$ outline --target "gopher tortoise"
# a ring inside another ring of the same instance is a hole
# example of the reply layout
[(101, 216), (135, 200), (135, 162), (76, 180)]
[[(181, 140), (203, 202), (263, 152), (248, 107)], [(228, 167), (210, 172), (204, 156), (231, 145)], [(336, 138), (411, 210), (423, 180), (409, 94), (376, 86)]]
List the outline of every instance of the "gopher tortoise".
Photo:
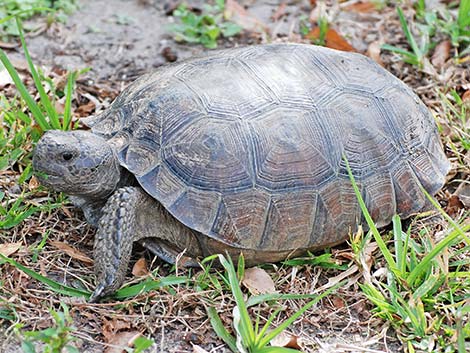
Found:
[(88, 221), (97, 227), (94, 254), (97, 285), (92, 300), (111, 293), (121, 285), (129, 263), (133, 241), (140, 241), (166, 261), (174, 261), (177, 254), (183, 252), (193, 258), (227, 252), (234, 257), (243, 251), (247, 264), (278, 261), (345, 241), (361, 219), (361, 212), (349, 178), (343, 156), (347, 159), (373, 219), (379, 227), (387, 225), (395, 213), (404, 218), (425, 208), (428, 202), (420, 187), (434, 195), (442, 186), (450, 166), (441, 145), (433, 117), (417, 96), (404, 83), (363, 55), (341, 52), (317, 46), (296, 44), (272, 44), (225, 50), (163, 67), (128, 86), (106, 111), (95, 117), (84, 119), (89, 131), (49, 131), (39, 140), (34, 152), (33, 165), (41, 182), (54, 190), (69, 194), (73, 203), (82, 209)]

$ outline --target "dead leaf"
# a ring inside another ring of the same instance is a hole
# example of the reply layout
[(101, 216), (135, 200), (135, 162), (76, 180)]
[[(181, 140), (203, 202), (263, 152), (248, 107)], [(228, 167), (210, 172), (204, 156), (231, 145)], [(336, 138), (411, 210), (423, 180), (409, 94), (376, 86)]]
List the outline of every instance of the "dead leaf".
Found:
[(0, 244), (0, 254), (7, 257), (11, 255), (20, 249), (21, 245), (21, 242), (17, 242), (15, 243), (8, 243)]
[(336, 309), (341, 309), (345, 307), (345, 305), (344, 301), (340, 298), (336, 296), (335, 296), (331, 298), (333, 304)]
[(40, 184), (37, 178), (33, 175), (30, 179), (29, 184), (28, 182), (28, 187), (30, 191), (37, 189), (40, 185)]
[(138, 331), (122, 331), (117, 333), (113, 336), (111, 338), (107, 343), (114, 346), (109, 346), (105, 349), (104, 353), (122, 353), (127, 352), (126, 348), (129, 348), (133, 346), (133, 342), (142, 334)]
[(276, 22), (286, 14), (286, 3), (284, 2), (282, 2), (277, 8), (276, 10), (271, 17), (271, 19), (275, 22)]
[(443, 66), (449, 57), (450, 55), (451, 44), (450, 41), (446, 40), (441, 42), (435, 47), (435, 49), (431, 59), (431, 63), (436, 67), (439, 68)]
[[(326, 47), (343, 51), (356, 52), (356, 49), (349, 44), (344, 37), (341, 36), (335, 29), (329, 28), (326, 33), (325, 37), (325, 41)], [(312, 41), (318, 40), (320, 37), (320, 27), (314, 27), (305, 37)]]
[(142, 257), (137, 260), (132, 269), (132, 274), (137, 277), (148, 275), (149, 271), (148, 272), (147, 262), (146, 262), (145, 258)]
[(265, 294), (276, 293), (275, 285), (272, 279), (266, 271), (262, 269), (257, 267), (253, 267), (246, 270), (242, 282), (246, 288), (250, 291), (250, 293), (254, 295), (261, 294)]
[(312, 8), (316, 7), (317, 3), (317, 0), (310, 0), (310, 4)]
[(302, 348), (298, 343), (298, 336), (292, 335), (283, 331), (278, 335), (276, 336), (270, 341), (271, 346), (282, 347), (294, 349), (298, 350), (302, 350)]
[(19, 46), (19, 43), (17, 42), (10, 42), (12, 43), (0, 41), (0, 48), (5, 49), (13, 49)]
[(94, 262), (91, 258), (87, 256), (80, 251), (76, 249), (65, 243), (58, 241), (51, 241), (51, 245), (52, 245), (58, 249), (61, 250), (71, 257), (84, 263), (90, 265), (92, 265)]
[(344, 8), (346, 10), (362, 13), (368, 13), (373, 12), (377, 10), (376, 6), (373, 2), (365, 1), (361, 1), (349, 5)]
[(458, 213), (460, 209), (464, 208), (464, 206), (460, 199), (458, 195), (451, 195), (448, 200), (448, 205), (447, 203), (446, 211), (449, 215), (453, 217), (454, 216)]
[(193, 348), (193, 353), (210, 353), (201, 347), (195, 344), (191, 343)]
[(224, 14), (226, 18), (234, 22), (240, 26), (245, 30), (256, 32), (267, 32), (267, 26), (261, 21), (257, 18), (251, 14), (242, 6), (238, 2), (234, 0), (226, 0)]
[(462, 96), (462, 100), (464, 104), (470, 107), (470, 90), (466, 90)]
[(90, 101), (85, 104), (79, 106), (75, 111), (78, 115), (78, 116), (82, 117), (91, 115), (92, 112), (95, 111), (96, 106), (94, 102)]
[(116, 317), (113, 317), (112, 320), (108, 320), (104, 319), (104, 323), (102, 327), (102, 333), (105, 338), (107, 342), (111, 341), (116, 334), (118, 332), (124, 330), (130, 329), (131, 325), (131, 323), (125, 319), (120, 319)]
[(367, 56), (368, 56), (372, 59), (377, 63), (382, 66), (383, 66), (383, 62), (382, 62), (380, 54), (381, 52), (381, 47), (382, 43), (379, 41), (374, 41), (369, 44), (367, 52)]

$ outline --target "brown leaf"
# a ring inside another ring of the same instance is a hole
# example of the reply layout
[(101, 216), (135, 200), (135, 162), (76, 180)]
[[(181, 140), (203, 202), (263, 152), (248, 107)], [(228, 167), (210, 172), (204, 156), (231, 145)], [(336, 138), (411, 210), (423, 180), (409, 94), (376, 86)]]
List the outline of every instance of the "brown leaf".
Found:
[(255, 295), (259, 294), (263, 294), (276, 293), (275, 285), (272, 279), (266, 271), (262, 269), (257, 267), (253, 267), (246, 270), (242, 282), (245, 287), (250, 291), (250, 293)]
[[(335, 29), (329, 28), (326, 33), (325, 37), (326, 47), (339, 50), (352, 52), (356, 52), (355, 48), (354, 48), (347, 42), (345, 38), (340, 35)], [(314, 27), (306, 36), (306, 38), (312, 41), (318, 40), (320, 37), (320, 27)]]
[(146, 260), (142, 257), (137, 260), (132, 269), (132, 274), (137, 277), (139, 277), (147, 275), (149, 273)]
[(310, 0), (310, 4), (312, 8), (316, 7), (317, 3), (317, 0)]
[(95, 110), (96, 106), (94, 102), (90, 101), (87, 103), (79, 106), (75, 111), (80, 117), (88, 116)]
[(102, 332), (104, 337), (107, 342), (111, 341), (117, 332), (120, 331), (128, 329), (132, 326), (131, 325), (129, 321), (123, 320), (113, 316), (112, 320), (108, 320), (104, 319), (104, 323), (102, 327)]
[(30, 191), (37, 189), (40, 185), (40, 184), (37, 178), (33, 175), (30, 179), (29, 184), (28, 182), (28, 187)]
[(298, 343), (298, 336), (292, 335), (283, 331), (280, 334), (273, 338), (270, 342), (271, 346), (282, 347), (284, 347), (298, 350), (302, 350), (302, 348)]
[(343, 299), (340, 298), (336, 296), (335, 296), (331, 298), (333, 304), (336, 309), (341, 309), (345, 307), (345, 303), (344, 303)]
[(1, 254), (7, 257), (11, 255), (20, 249), (21, 245), (21, 242), (18, 242), (14, 243), (8, 243), (0, 244), (0, 254)]
[(441, 42), (435, 47), (435, 49), (431, 59), (431, 63), (436, 67), (439, 68), (443, 66), (449, 57), (450, 55), (451, 44), (450, 41), (446, 40)]
[(367, 52), (367, 56), (368, 56), (372, 59), (377, 63), (382, 66), (383, 66), (383, 62), (382, 62), (380, 54), (381, 52), (381, 45), (382, 45), (380, 41), (374, 41), (369, 44)]
[(210, 353), (201, 347), (195, 344), (191, 343), (193, 347), (193, 353)]
[(446, 212), (451, 216), (455, 216), (458, 212), (460, 209), (464, 208), (464, 206), (460, 199), (458, 195), (451, 195), (448, 200), (448, 203), (446, 208)]
[(361, 1), (352, 4), (345, 7), (345, 10), (362, 13), (368, 13), (373, 12), (377, 10), (376, 6), (373, 2), (365, 1)]
[(286, 3), (284, 2), (282, 2), (277, 8), (276, 10), (271, 17), (271, 19), (275, 22), (276, 22), (286, 14)]
[(256, 32), (267, 32), (267, 26), (261, 21), (257, 18), (251, 14), (242, 6), (238, 2), (234, 0), (226, 0), (224, 14), (226, 18), (234, 22), (240, 26), (245, 30)]
[(11, 49), (15, 48), (19, 46), (19, 43), (17, 42), (10, 42), (12, 43), (0, 41), (0, 48), (5, 49)]
[(114, 346), (109, 346), (105, 349), (104, 353), (123, 353), (128, 351), (127, 348), (133, 347), (133, 342), (142, 334), (138, 331), (121, 331), (112, 336), (107, 343)]
[(462, 96), (462, 100), (464, 104), (470, 107), (470, 90), (466, 90), (463, 94)]
[(94, 261), (86, 255), (84, 254), (80, 251), (76, 249), (65, 243), (58, 241), (51, 241), (51, 244), (58, 249), (61, 250), (71, 257), (82, 262), (86, 264), (91, 265), (95, 262)]

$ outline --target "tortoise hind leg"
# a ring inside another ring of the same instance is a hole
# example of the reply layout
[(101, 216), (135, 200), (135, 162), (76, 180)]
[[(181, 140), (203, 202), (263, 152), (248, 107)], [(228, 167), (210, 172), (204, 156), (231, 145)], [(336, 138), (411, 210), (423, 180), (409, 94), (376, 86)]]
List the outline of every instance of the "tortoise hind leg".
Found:
[[(163, 241), (159, 239), (155, 238), (143, 238), (140, 242), (145, 248), (149, 250), (155, 255), (166, 262), (172, 264), (176, 264), (178, 257), (180, 254), (176, 249), (167, 244)], [(194, 259), (186, 256), (182, 256), (178, 263), (185, 267), (200, 267), (198, 262)]]

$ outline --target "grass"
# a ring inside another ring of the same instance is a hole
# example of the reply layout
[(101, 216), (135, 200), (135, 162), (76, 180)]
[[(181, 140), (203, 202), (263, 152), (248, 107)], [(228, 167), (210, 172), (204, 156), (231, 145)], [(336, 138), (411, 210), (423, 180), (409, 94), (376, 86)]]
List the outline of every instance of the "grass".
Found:
[(20, 34), (18, 27), (9, 19), (16, 18), (23, 20), (28, 19), (36, 15), (47, 15), (47, 21), (49, 24), (54, 21), (59, 21), (63, 22), (68, 14), (76, 10), (77, 5), (75, 0), (3, 0), (0, 4), (0, 39), (4, 41), (9, 40), (14, 37), (18, 37)]
[(397, 7), (397, 11), (401, 27), (405, 35), (407, 41), (411, 49), (411, 51), (387, 44), (382, 44), (382, 49), (390, 51), (399, 54), (405, 62), (416, 66), (422, 69), (425, 63), (424, 61), (431, 47), (429, 35), (429, 30), (423, 31), (420, 36), (420, 38), (418, 41), (415, 37), (411, 32), (410, 27), (407, 22), (402, 9), (399, 7)]
[(171, 25), (168, 30), (174, 33), (174, 37), (176, 41), (183, 41), (189, 43), (196, 43), (204, 45), (207, 48), (212, 49), (217, 47), (217, 41), (221, 36), (228, 38), (240, 33), (241, 27), (234, 23), (225, 20), (224, 16), (225, 0), (216, 0), (214, 5), (205, 4), (202, 13), (198, 15), (190, 10), (185, 4), (180, 5), (173, 13), (173, 16), (178, 19), (180, 23)]
[[(240, 287), (240, 277), (234, 267), (232, 260), (228, 256), (227, 258), (222, 255), (218, 255), (219, 260), (227, 273), (227, 281), (236, 304), (233, 310), (233, 327), (235, 332), (235, 336), (231, 335), (224, 326), (220, 317), (214, 307), (208, 307), (207, 312), (212, 326), (218, 335), (230, 348), (233, 352), (266, 353), (283, 353), (298, 352), (298, 350), (283, 347), (267, 346), (275, 337), (279, 335), (295, 321), (301, 317), (305, 312), (316, 304), (323, 298), (330, 294), (339, 287), (341, 283), (336, 286), (329, 289), (318, 295), (278, 326), (274, 328), (273, 321), (280, 312), (281, 308), (276, 309), (269, 317), (264, 325), (260, 326), (259, 316), (253, 324), (248, 311), (248, 306)], [(243, 255), (240, 255), (238, 263), (238, 273), (243, 273), (244, 265)], [(283, 299), (282, 296), (268, 295), (263, 297), (262, 301), (275, 300)]]
[[(470, 306), (468, 302), (468, 294), (470, 290), (470, 272), (462, 272), (458, 260), (463, 252), (468, 254), (470, 247), (470, 241), (466, 235), (470, 230), (470, 224), (457, 224), (442, 210), (437, 202), (423, 188), (422, 190), (431, 202), (446, 218), (450, 227), (443, 239), (435, 243), (430, 231), (424, 227), (421, 229), (419, 238), (411, 238), (411, 229), (403, 233), (401, 220), (397, 215), (393, 217), (392, 250), (386, 243), (375, 226), (363, 200), (346, 158), (347, 170), (364, 217), (369, 228), (369, 234), (363, 239), (356, 240), (353, 246), (358, 264), (365, 264), (365, 248), (373, 237), (385, 261), (386, 275), (381, 278), (374, 278), (369, 268), (363, 266), (364, 282), (361, 286), (362, 291), (375, 306), (376, 315), (389, 322), (396, 330), (400, 338), (407, 345), (409, 352), (430, 349), (434, 352), (448, 351), (454, 347), (460, 353), (468, 352), (464, 341), (470, 339), (470, 325), (462, 325), (462, 312), (468, 313)], [(461, 337), (456, 346), (455, 337)]]
[(456, 50), (457, 57), (470, 54), (470, 0), (461, 0), (458, 4), (456, 15), (448, 9), (438, 10), (427, 8), (425, 0), (418, 0), (415, 4), (417, 19), (421, 21), (415, 23), (419, 31), (418, 35), (412, 33), (411, 28), (404, 15), (402, 8), (398, 6), (396, 8), (401, 27), (405, 36), (408, 45), (411, 51), (400, 47), (387, 44), (382, 44), (382, 49), (393, 52), (401, 56), (404, 61), (421, 69), (428, 63), (427, 58), (431, 50), (437, 43), (438, 37), (449, 39)]

